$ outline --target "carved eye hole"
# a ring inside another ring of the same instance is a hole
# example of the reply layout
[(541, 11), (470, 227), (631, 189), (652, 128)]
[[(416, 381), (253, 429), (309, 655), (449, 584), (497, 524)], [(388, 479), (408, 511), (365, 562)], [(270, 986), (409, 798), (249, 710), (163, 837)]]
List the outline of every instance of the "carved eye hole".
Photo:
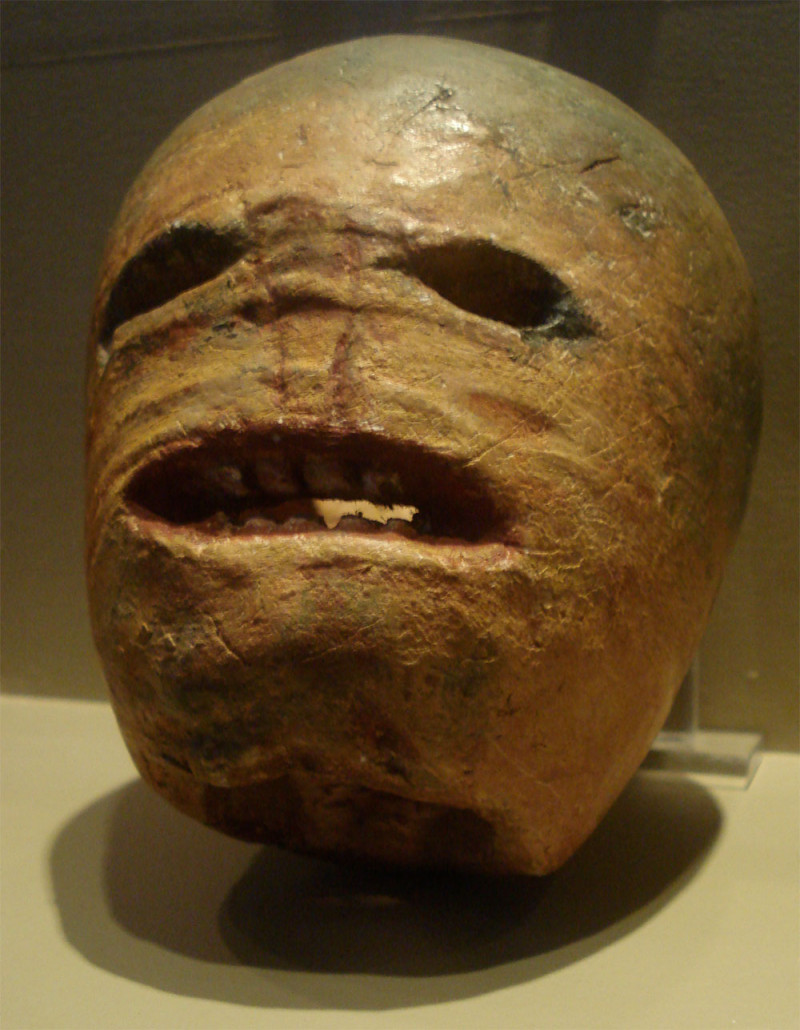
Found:
[(246, 249), (245, 240), (236, 232), (227, 232), (203, 225), (175, 225), (151, 241), (126, 263), (109, 294), (99, 336), (100, 344), (106, 347), (118, 327), (136, 316), (155, 309), (187, 291), (215, 278), (237, 261)]
[(407, 255), (404, 270), (451, 303), (472, 314), (506, 324), (520, 330), (525, 340), (540, 335), (572, 339), (595, 332), (590, 320), (584, 315), (570, 290), (555, 276), (533, 260), (485, 241), (452, 241), (441, 245), (420, 249)]

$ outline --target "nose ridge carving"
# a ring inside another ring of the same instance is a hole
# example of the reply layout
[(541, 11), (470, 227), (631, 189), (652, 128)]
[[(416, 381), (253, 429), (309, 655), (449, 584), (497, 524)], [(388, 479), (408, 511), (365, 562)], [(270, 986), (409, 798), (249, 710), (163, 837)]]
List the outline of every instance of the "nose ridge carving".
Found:
[(359, 340), (358, 317), (357, 312), (349, 312), (343, 329), (336, 342), (330, 365), (330, 399), (332, 411), (335, 417), (345, 419), (354, 409), (365, 406), (365, 385), (358, 369), (358, 365), (353, 353)]
[[(317, 241), (303, 241), (303, 246), (293, 250), (290, 256), (282, 255), (277, 260), (278, 271), (269, 286), (277, 319), (292, 317), (295, 321), (291, 344), (284, 342), (282, 346), (284, 362), (292, 359), (288, 350), (302, 345), (303, 337), (315, 335), (313, 319), (315, 315), (326, 318), (338, 315), (344, 320), (327, 361), (328, 378), (327, 401), (334, 419), (346, 421), (353, 412), (363, 410), (368, 401), (354, 352), (360, 338), (358, 325), (362, 309), (370, 306), (370, 292), (361, 275), (364, 270), (359, 238), (350, 233), (337, 235), (331, 248), (331, 238), (323, 233)], [(300, 319), (308, 319), (309, 325), (305, 327), (300, 323)]]

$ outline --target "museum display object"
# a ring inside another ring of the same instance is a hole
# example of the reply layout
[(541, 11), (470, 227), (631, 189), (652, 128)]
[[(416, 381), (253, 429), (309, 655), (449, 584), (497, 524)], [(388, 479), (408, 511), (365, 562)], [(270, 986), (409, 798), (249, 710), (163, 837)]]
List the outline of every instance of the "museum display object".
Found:
[(755, 303), (745, 263), (722, 213), (690, 163), (660, 132), (611, 95), (559, 70), (514, 54), (445, 38), (367, 38), (306, 54), (246, 80), (191, 115), (158, 149), (129, 192), (109, 239), (97, 292), (89, 356), (87, 563), (92, 623), (121, 731), (143, 778), (183, 811), (230, 834), (323, 855), (498, 873), (546, 874), (561, 865), (589, 835), (640, 764), (664, 720), (699, 642), (742, 516), (761, 418)]

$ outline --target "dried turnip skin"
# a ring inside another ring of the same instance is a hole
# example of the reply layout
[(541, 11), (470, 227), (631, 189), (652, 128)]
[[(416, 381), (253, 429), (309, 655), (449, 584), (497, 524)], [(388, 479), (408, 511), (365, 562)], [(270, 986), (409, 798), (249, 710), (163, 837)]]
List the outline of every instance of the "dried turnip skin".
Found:
[[(758, 436), (760, 387), (754, 300), (745, 264), (722, 213), (688, 161), (660, 133), (609, 94), (555, 69), (509, 53), (451, 40), (393, 37), (368, 39), (313, 52), (252, 77), (193, 114), (157, 151), (125, 199), (104, 258), (93, 323), (89, 381), (87, 561), (93, 627), (123, 735), (143, 776), (183, 811), (232, 834), (312, 852), (406, 864), (457, 866), (496, 873), (548, 873), (564, 862), (591, 832), (642, 760), (665, 717), (698, 643), (739, 525)], [(351, 515), (329, 529), (313, 508), (320, 498), (382, 505), (382, 520)]]

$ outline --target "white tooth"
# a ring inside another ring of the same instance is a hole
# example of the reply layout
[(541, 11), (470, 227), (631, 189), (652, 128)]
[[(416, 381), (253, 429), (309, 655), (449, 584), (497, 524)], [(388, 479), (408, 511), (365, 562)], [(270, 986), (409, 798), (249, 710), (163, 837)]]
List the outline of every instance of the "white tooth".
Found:
[(324, 523), (327, 528), (334, 528), (338, 523), (343, 514), (348, 514), (351, 510), (351, 503), (334, 499), (314, 499), (312, 502), (313, 508), (316, 514)]
[(280, 456), (272, 458), (260, 458), (255, 461), (254, 468), (256, 480), (260, 488), (265, 494), (275, 497), (289, 497), (294, 496), (299, 492), (298, 485), (293, 471), (288, 461)]

